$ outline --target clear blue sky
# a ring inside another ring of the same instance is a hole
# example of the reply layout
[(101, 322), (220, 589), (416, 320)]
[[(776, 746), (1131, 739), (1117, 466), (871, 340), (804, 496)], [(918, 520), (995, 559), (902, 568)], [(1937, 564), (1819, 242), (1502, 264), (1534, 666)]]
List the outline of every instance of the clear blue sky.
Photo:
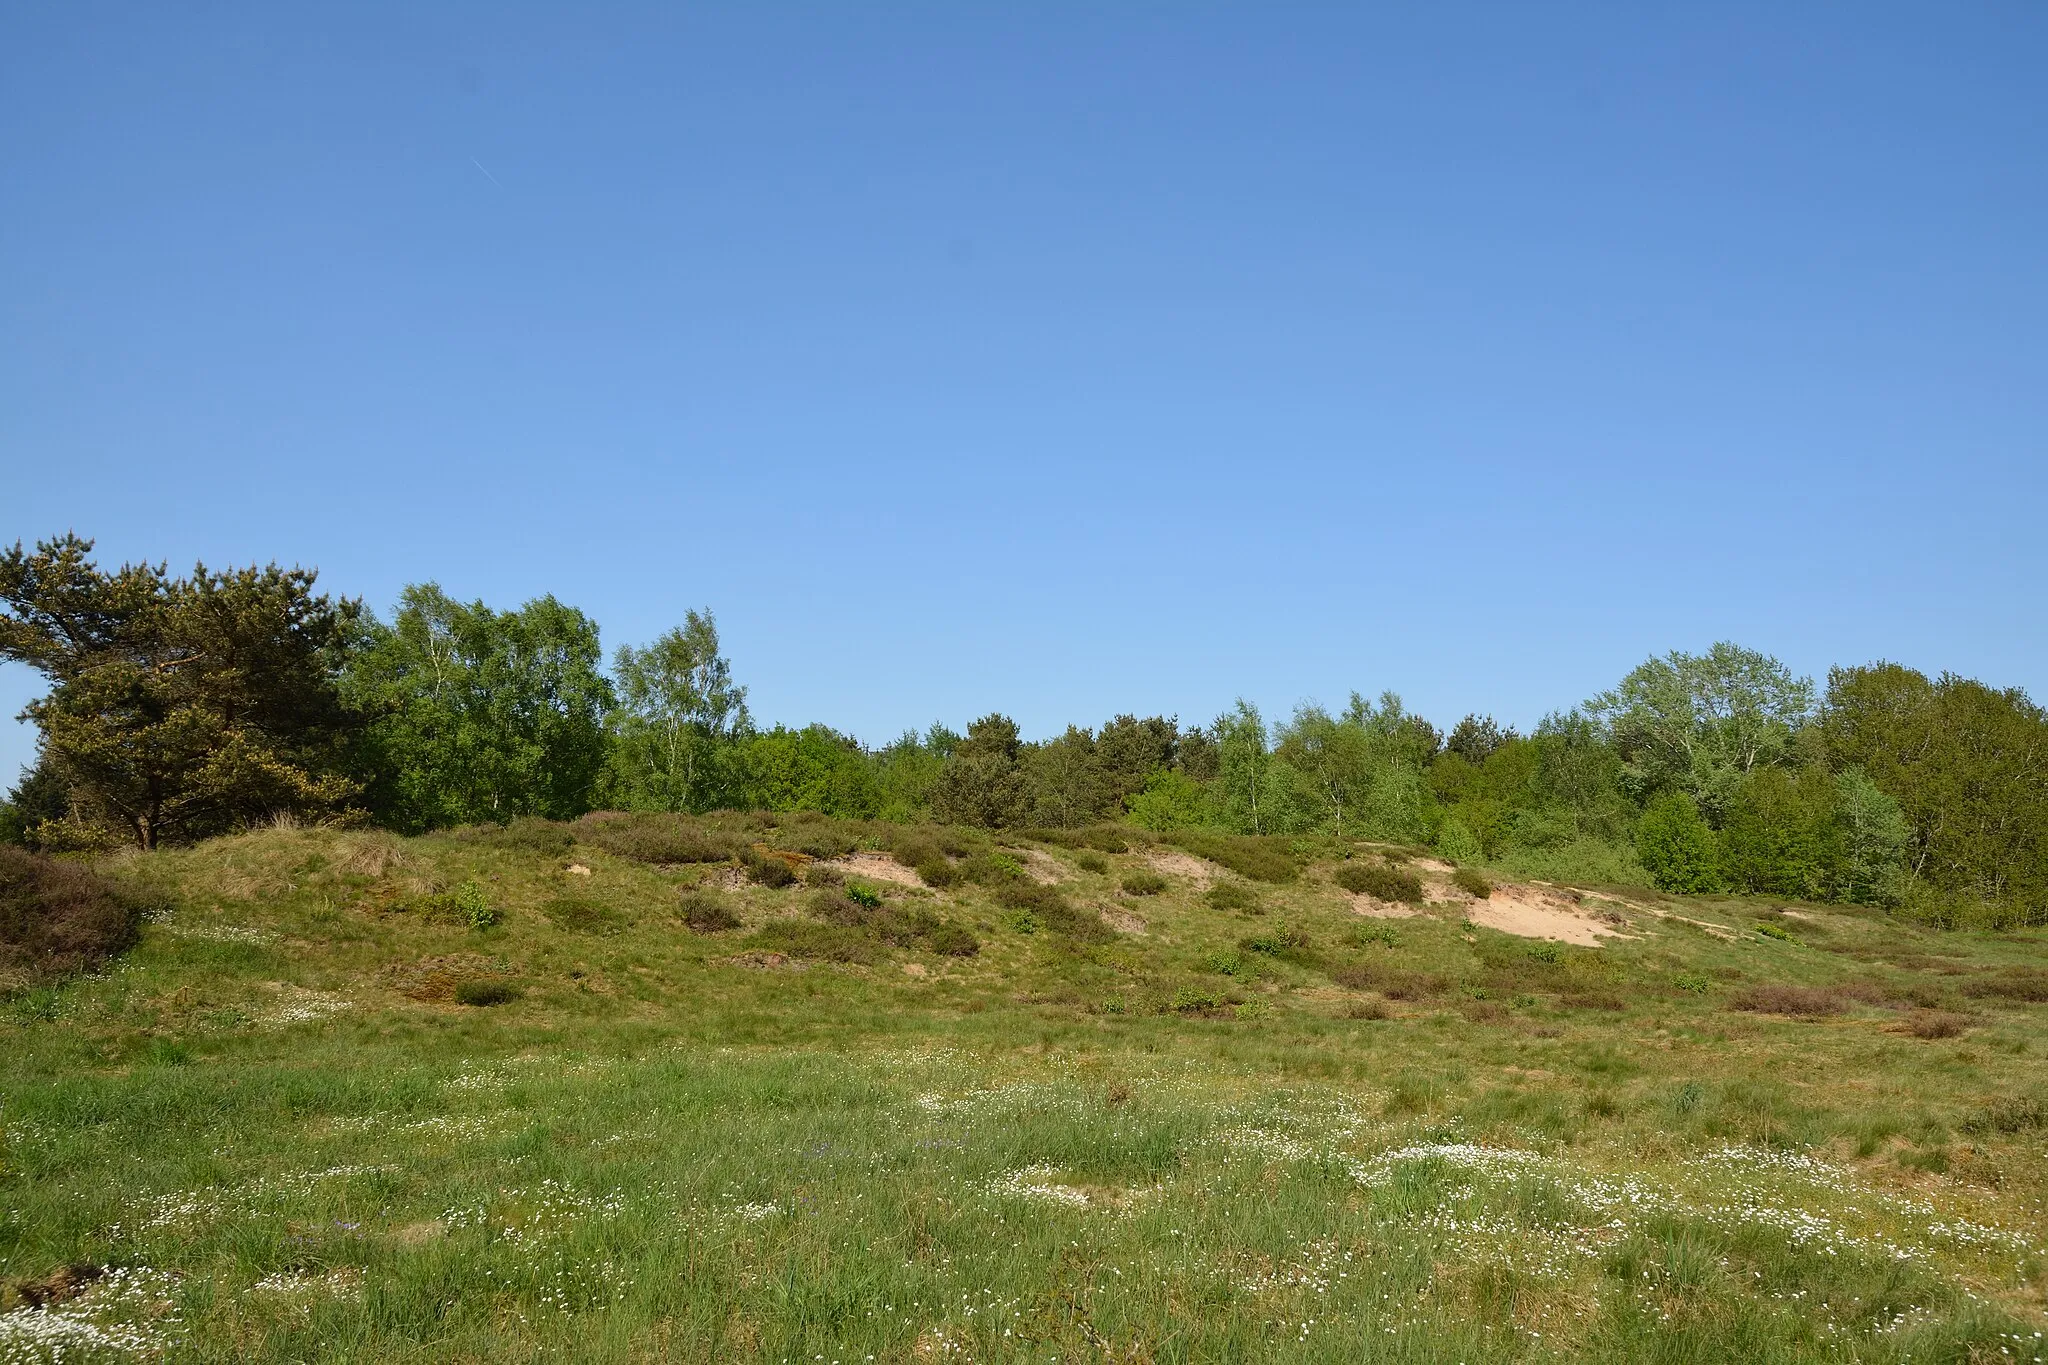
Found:
[[(1273, 709), (1391, 687), (1443, 724), (1474, 708), (1524, 724), (1607, 685), (1646, 654), (1733, 637), (1809, 671), (1882, 656), (2048, 694), (2048, 75), (2048, 5), (1964, 5), (1061, 6), (580, 7), (12, 5), (0, 26), (0, 540), (79, 530), (110, 559), (301, 562), (384, 611), (408, 580), (507, 606), (550, 590), (600, 620), (608, 647), (643, 640), (707, 603), (763, 721), (827, 721), (867, 739), (1005, 708), (1033, 734), (1131, 709), (1207, 719), (1241, 693)], [(0, 776), (31, 755), (30, 733), (0, 733)], [(34, 677), (0, 672), (0, 707), (17, 710)]]

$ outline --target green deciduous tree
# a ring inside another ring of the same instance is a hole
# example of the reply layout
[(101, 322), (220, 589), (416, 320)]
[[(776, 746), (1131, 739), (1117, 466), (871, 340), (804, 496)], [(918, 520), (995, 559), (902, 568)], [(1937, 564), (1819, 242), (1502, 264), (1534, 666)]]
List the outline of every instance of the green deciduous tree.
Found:
[(0, 558), (0, 657), (30, 664), (47, 678), (52, 689), (23, 713), (41, 729), (41, 755), (86, 823), (111, 825), (145, 849), (167, 839), (199, 837), (273, 814), (322, 815), (344, 808), (358, 790), (346, 772), (352, 726), (335, 684), (359, 604), (314, 594), (314, 571), (269, 567), (215, 572), (198, 565), (188, 579), (172, 579), (163, 566), (129, 565), (104, 573), (90, 560), (91, 542), (69, 535), (25, 551), (19, 543)]
[(370, 622), (345, 680), (349, 698), (369, 720), (373, 800), (383, 822), (407, 831), (533, 815), (570, 819), (589, 809), (608, 753), (604, 717), (613, 704), (612, 688), (602, 673), (598, 628), (582, 613), (546, 596), (510, 612), (456, 602), (434, 584), (408, 586), (391, 625)]
[(1636, 851), (1641, 862), (1659, 889), (1682, 894), (1701, 894), (1721, 889), (1717, 840), (1689, 794), (1673, 791), (1651, 798), (1636, 829)]
[(1754, 769), (1728, 799), (1720, 832), (1722, 873), (1727, 883), (1737, 891), (1813, 900), (1825, 898), (1833, 889), (1841, 853), (1835, 820), (1836, 788), (1832, 776), (1817, 765), (1798, 770), (1770, 767)]
[(856, 741), (819, 724), (796, 730), (780, 727), (751, 734), (734, 743), (732, 757), (740, 806), (780, 812), (813, 811), (844, 818), (871, 818), (881, 809), (881, 795), (872, 766)]
[(1878, 787), (1861, 769), (1851, 768), (1835, 775), (1835, 821), (1838, 829), (1839, 855), (1833, 898), (1842, 901), (1885, 907), (1898, 904), (1904, 895), (1906, 863), (1913, 832), (1897, 801)]
[(1614, 689), (1586, 702), (1585, 712), (1607, 730), (1619, 752), (1627, 785), (1639, 800), (1668, 789), (1690, 794), (1711, 820), (1717, 818), (1739, 784), (1752, 770), (1789, 759), (1795, 733), (1813, 714), (1814, 692), (1811, 679), (1797, 678), (1777, 659), (1722, 641), (1699, 656), (1676, 651), (1638, 666)]
[(606, 799), (627, 809), (691, 811), (733, 802), (726, 762), (731, 744), (752, 730), (743, 687), (733, 684), (729, 662), (721, 654), (714, 615), (708, 610), (687, 612), (685, 625), (669, 630), (645, 648), (620, 647), (613, 666), (619, 703), (608, 719), (616, 738)]

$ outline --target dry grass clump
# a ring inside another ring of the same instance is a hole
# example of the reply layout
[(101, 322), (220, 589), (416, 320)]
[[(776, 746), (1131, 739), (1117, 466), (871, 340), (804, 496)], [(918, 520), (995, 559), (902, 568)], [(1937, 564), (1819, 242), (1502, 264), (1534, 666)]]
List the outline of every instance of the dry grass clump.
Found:
[(790, 886), (797, 881), (798, 875), (788, 859), (768, 850), (757, 848), (746, 851), (741, 860), (748, 879), (763, 887), (778, 888)]
[(0, 844), (0, 975), (24, 982), (54, 979), (98, 964), (132, 946), (137, 936), (143, 907), (137, 899), (87, 867)]
[(1730, 1000), (1729, 1007), (1734, 1010), (1808, 1018), (1836, 1015), (1845, 1012), (1847, 993), (1839, 988), (1808, 987), (1793, 985), (1761, 985), (1742, 991)]
[(1903, 1022), (1904, 1031), (1917, 1038), (1935, 1040), (1957, 1037), (1966, 1031), (1973, 1021), (1967, 1014), (1951, 1011), (1923, 1009), (1912, 1011)]
[(1402, 1000), (1418, 1000), (1441, 994), (1450, 984), (1440, 975), (1396, 967), (1377, 962), (1367, 961), (1334, 967), (1327, 973), (1333, 981), (1349, 989), (1361, 991), (1376, 991), (1389, 999)]

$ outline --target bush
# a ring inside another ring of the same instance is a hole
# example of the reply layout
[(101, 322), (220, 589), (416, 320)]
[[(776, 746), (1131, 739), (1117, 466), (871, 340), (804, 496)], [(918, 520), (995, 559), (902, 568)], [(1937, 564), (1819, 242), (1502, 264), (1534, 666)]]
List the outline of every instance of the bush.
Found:
[(1261, 912), (1261, 905), (1257, 892), (1248, 883), (1232, 880), (1223, 880), (1215, 883), (1208, 890), (1205, 898), (1211, 907), (1221, 911), (1254, 914)]
[(503, 912), (491, 904), (482, 886), (472, 878), (463, 882), (451, 891), (432, 894), (401, 908), (416, 908), (428, 922), (458, 924), (479, 932), (503, 923)]
[(1181, 1013), (1210, 1014), (1221, 1010), (1226, 1004), (1223, 996), (1205, 987), (1185, 985), (1177, 989), (1168, 1006), (1172, 1011)]
[(848, 882), (845, 888), (845, 897), (860, 906), (870, 910), (879, 908), (883, 903), (883, 895), (878, 888), (862, 882)]
[(871, 909), (842, 891), (820, 891), (811, 896), (805, 908), (807, 913), (820, 920), (837, 925), (855, 927), (867, 925), (871, 914)]
[(742, 921), (722, 897), (699, 889), (683, 893), (678, 908), (678, 913), (688, 928), (695, 933), (706, 934), (727, 931), (740, 927)]
[(578, 837), (610, 853), (635, 861), (657, 865), (728, 861), (742, 852), (742, 841), (734, 835), (707, 829), (676, 815), (606, 813), (584, 817), (578, 826)]
[(1161, 837), (1186, 851), (1256, 881), (1278, 884), (1293, 881), (1300, 872), (1289, 841), (1277, 836), (1246, 836), (1201, 829), (1185, 829), (1166, 833)]
[(521, 817), (506, 825), (480, 825), (454, 830), (454, 837), (490, 847), (547, 856), (562, 856), (575, 844), (575, 834), (571, 825), (538, 817)]
[(787, 860), (772, 853), (758, 850), (750, 850), (741, 858), (747, 877), (756, 884), (771, 888), (781, 888), (794, 884), (798, 877)]
[(1056, 888), (1027, 880), (1007, 882), (997, 887), (994, 898), (1003, 908), (1030, 915), (1035, 925), (1083, 942), (1106, 942), (1114, 939), (1115, 935), (1096, 910), (1074, 908)]
[(540, 907), (542, 915), (559, 928), (572, 933), (603, 935), (616, 934), (626, 927), (626, 918), (614, 909), (593, 901), (559, 896), (544, 903)]
[(979, 939), (969, 931), (957, 925), (943, 924), (926, 936), (925, 947), (934, 954), (958, 957), (965, 957), (977, 955), (981, 946)]
[(958, 868), (964, 879), (977, 884), (994, 886), (1025, 879), (1026, 875), (1022, 863), (1010, 855), (999, 852), (985, 852), (972, 855)]
[(1636, 854), (1659, 890), (1683, 894), (1705, 894), (1721, 889), (1718, 842), (1690, 796), (1683, 793), (1668, 793), (1650, 800), (1636, 829)]
[(1784, 942), (1793, 942), (1791, 934), (1780, 925), (1773, 923), (1762, 923), (1756, 926), (1758, 934), (1771, 939)]
[(1956, 1012), (1937, 1010), (1917, 1010), (1909, 1014), (1905, 1022), (1906, 1031), (1916, 1037), (1928, 1040), (1937, 1040), (1955, 1037), (1966, 1031), (1972, 1021), (1968, 1015)]
[(1166, 878), (1155, 872), (1147, 871), (1134, 871), (1123, 876), (1120, 885), (1126, 893), (1137, 896), (1149, 896), (1159, 894), (1166, 890), (1168, 885)]
[(1977, 998), (1995, 997), (2031, 1003), (2048, 1002), (2048, 970), (2032, 967), (2013, 967), (1987, 977), (1970, 981), (1963, 986), (1963, 994)]
[(488, 1007), (506, 1003), (518, 998), (520, 992), (514, 985), (501, 979), (491, 978), (470, 978), (458, 982), (454, 991), (454, 998), (460, 1004), (477, 1007)]
[(1452, 881), (1457, 888), (1477, 899), (1489, 899), (1494, 889), (1490, 880), (1476, 869), (1460, 867), (1453, 874)]
[(1275, 956), (1298, 952), (1310, 947), (1310, 938), (1301, 930), (1285, 926), (1275, 926), (1273, 929), (1241, 939), (1239, 946), (1245, 950)]
[(1421, 904), (1424, 898), (1423, 885), (1415, 873), (1380, 864), (1347, 861), (1333, 872), (1333, 879), (1341, 888), (1354, 894), (1367, 895), (1382, 901)]
[(1083, 851), (1074, 858), (1075, 864), (1083, 871), (1099, 875), (1108, 873), (1110, 866), (1108, 860), (1102, 854), (1091, 851)]
[(0, 974), (26, 982), (52, 979), (94, 966), (128, 949), (136, 940), (144, 904), (87, 867), (35, 854), (16, 847), (0, 845)]
[(851, 963), (874, 963), (882, 957), (881, 944), (858, 928), (841, 924), (786, 920), (768, 923), (744, 941), (748, 947), (777, 952), (802, 959)]
[(1357, 991), (1375, 990), (1391, 999), (1412, 1000), (1439, 994), (1448, 987), (1448, 982), (1441, 976), (1388, 966), (1379, 962), (1364, 962), (1339, 966), (1329, 971), (1330, 978), (1338, 984)]
[(1772, 985), (1752, 988), (1737, 995), (1730, 1003), (1732, 1008), (1750, 1012), (1778, 1014), (1799, 1017), (1817, 1017), (1842, 1013), (1846, 1007), (1842, 994), (1836, 990), (1788, 985)]
[(913, 865), (914, 871), (925, 884), (936, 889), (949, 888), (961, 882), (961, 874), (943, 855), (934, 850), (931, 856)]
[(831, 888), (843, 885), (845, 878), (841, 869), (821, 863), (814, 862), (803, 868), (802, 881), (809, 888)]

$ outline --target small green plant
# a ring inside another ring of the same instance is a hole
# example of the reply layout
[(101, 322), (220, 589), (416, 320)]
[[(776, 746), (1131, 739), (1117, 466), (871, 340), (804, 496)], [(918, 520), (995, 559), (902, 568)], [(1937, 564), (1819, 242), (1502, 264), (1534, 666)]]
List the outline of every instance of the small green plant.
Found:
[(860, 906), (870, 910), (878, 909), (882, 906), (884, 898), (880, 890), (870, 884), (856, 881), (845, 884), (845, 897)]
[(459, 1004), (476, 1007), (488, 1007), (510, 1002), (519, 996), (519, 990), (510, 983), (498, 978), (468, 978), (456, 983), (454, 997)]
[(460, 884), (447, 898), (448, 909), (458, 921), (465, 924), (473, 931), (486, 930), (503, 923), (503, 912), (491, 904), (482, 886), (472, 878)]
[(1225, 1002), (1221, 995), (1207, 988), (1191, 985), (1184, 985), (1176, 990), (1169, 1007), (1175, 1013), (1208, 1013), (1222, 1008)]
[(1494, 888), (1492, 883), (1486, 876), (1475, 869), (1467, 867), (1462, 867), (1455, 870), (1452, 877), (1453, 885), (1476, 899), (1487, 899), (1491, 897)]
[(1266, 1002), (1254, 1000), (1242, 1003), (1236, 1006), (1233, 1011), (1234, 1017), (1241, 1022), (1250, 1022), (1264, 1017), (1270, 1012), (1270, 1008)]
[(1128, 1011), (1128, 1004), (1122, 996), (1112, 996), (1104, 999), (1101, 1007), (1104, 1014), (1123, 1015)]
[(688, 928), (694, 933), (707, 934), (728, 931), (740, 927), (742, 921), (722, 897), (701, 889), (683, 893), (677, 912)]
[(1673, 983), (1678, 989), (1694, 994), (1705, 995), (1711, 987), (1711, 979), (1701, 972), (1680, 972), (1673, 979)]
[(1333, 880), (1346, 891), (1387, 902), (1421, 904), (1424, 898), (1423, 886), (1417, 874), (1387, 865), (1358, 862), (1348, 862), (1339, 866), (1333, 874)]
[(1398, 935), (1391, 925), (1382, 921), (1353, 927), (1349, 932), (1348, 939), (1355, 946), (1377, 945), (1390, 949), (1398, 944)]
[(1277, 925), (1271, 929), (1242, 939), (1239, 945), (1243, 950), (1270, 955), (1281, 955), (1306, 949), (1311, 942), (1308, 936), (1300, 930), (1283, 925)]
[(1239, 976), (1244, 970), (1243, 958), (1239, 952), (1218, 950), (1207, 953), (1202, 962), (1207, 970), (1228, 976)]
[(1764, 923), (1757, 926), (1757, 932), (1762, 936), (1776, 941), (1785, 942), (1793, 941), (1791, 934), (1781, 926), (1773, 923)]
[(1221, 911), (1248, 914), (1259, 914), (1262, 908), (1259, 896), (1248, 882), (1227, 879), (1218, 881), (1210, 887), (1205, 897), (1210, 906)]
[(1024, 908), (1013, 908), (1004, 917), (1003, 921), (1008, 928), (1015, 932), (1026, 935), (1036, 934), (1042, 927), (1041, 922), (1031, 910)]
[(1564, 961), (1565, 955), (1563, 947), (1558, 943), (1546, 940), (1531, 944), (1526, 950), (1526, 955), (1533, 960), (1546, 964), (1555, 965)]
[(1159, 894), (1167, 889), (1168, 883), (1166, 878), (1155, 872), (1139, 870), (1128, 873), (1123, 876), (1120, 883), (1124, 893), (1136, 896), (1149, 896)]
[(1096, 851), (1088, 850), (1075, 855), (1074, 862), (1081, 870), (1098, 875), (1108, 873), (1110, 865), (1106, 857)]

